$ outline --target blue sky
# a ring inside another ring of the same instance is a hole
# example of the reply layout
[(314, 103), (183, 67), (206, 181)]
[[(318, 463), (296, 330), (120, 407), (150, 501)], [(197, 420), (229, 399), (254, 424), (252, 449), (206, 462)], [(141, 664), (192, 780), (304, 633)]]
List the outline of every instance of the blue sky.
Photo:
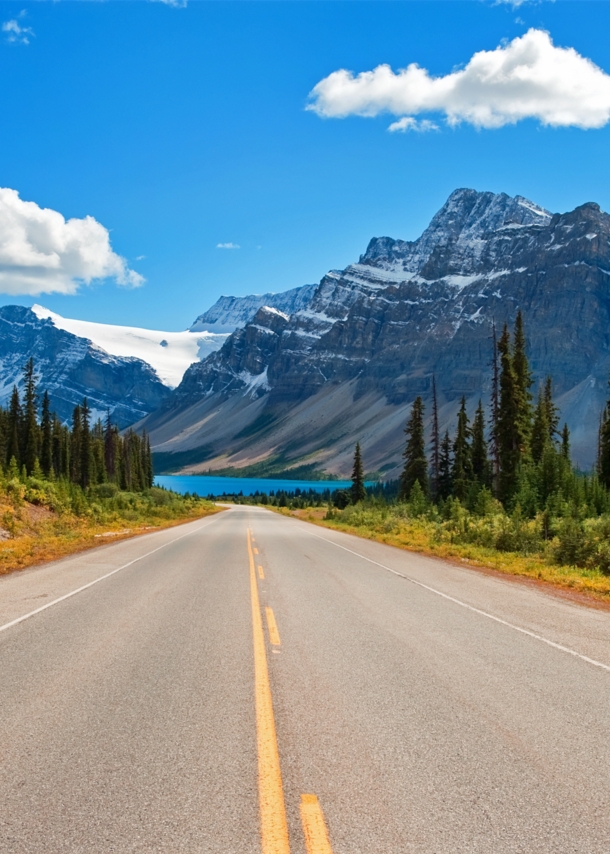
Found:
[[(610, 124), (595, 128), (545, 126), (535, 117), (494, 128), (476, 127), (467, 119), (451, 127), (442, 111), (421, 113), (439, 130), (388, 132), (395, 115), (324, 117), (305, 109), (311, 89), (340, 68), (359, 74), (387, 62), (395, 71), (415, 62), (437, 77), (467, 65), (474, 53), (504, 46), (533, 28), (547, 31), (555, 46), (572, 49), (610, 74), (610, 2), (528, 2), (518, 6), (480, 2), (234, 2), (191, 0), (184, 8), (144, 1), (138, 2), (0, 3), (1, 22), (8, 25), (0, 35), (3, 128), (0, 137), (0, 187), (17, 191), (21, 199), (58, 212), (67, 219), (91, 216), (111, 234), (102, 268), (115, 276), (78, 287), (66, 283), (82, 261), (67, 260), (61, 293), (24, 294), (36, 289), (25, 276), (22, 292), (0, 295), (0, 303), (42, 304), (68, 317), (173, 330), (185, 328), (220, 295), (276, 291), (319, 280), (326, 271), (355, 261), (373, 235), (415, 239), (454, 188), (464, 186), (523, 195), (556, 212), (593, 200), (610, 211)], [(93, 228), (77, 239), (102, 242), (105, 235)], [(9, 279), (16, 271), (9, 265), (0, 287), (20, 291)], [(0, 213), (0, 249), (8, 226)], [(130, 271), (147, 279), (141, 287)], [(227, 242), (241, 248), (217, 248)]]

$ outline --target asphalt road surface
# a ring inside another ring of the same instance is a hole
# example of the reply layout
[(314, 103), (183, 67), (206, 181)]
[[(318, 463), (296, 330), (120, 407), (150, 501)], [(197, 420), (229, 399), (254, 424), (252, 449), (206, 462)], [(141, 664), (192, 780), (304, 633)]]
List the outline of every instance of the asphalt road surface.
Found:
[(582, 606), (530, 586), (404, 552), (252, 508), (237, 507), (207, 519), (106, 547), (0, 579), (0, 851), (7, 854), (129, 852), (256, 854), (464, 854), (545, 853), (609, 854), (610, 850), (610, 612)]

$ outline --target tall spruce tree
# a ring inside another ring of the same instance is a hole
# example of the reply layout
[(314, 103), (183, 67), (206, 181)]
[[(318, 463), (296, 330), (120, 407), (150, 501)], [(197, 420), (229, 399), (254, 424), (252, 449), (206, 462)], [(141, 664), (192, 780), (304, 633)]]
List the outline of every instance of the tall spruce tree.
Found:
[(24, 371), (24, 397), (22, 427), (22, 462), (25, 466), (27, 474), (31, 475), (34, 470), (39, 453), (40, 436), (37, 415), (38, 405), (37, 380), (33, 358), (29, 358)]
[(452, 472), (453, 494), (462, 501), (466, 498), (473, 476), (471, 438), (471, 430), (466, 408), (466, 399), (462, 397), (460, 408), (458, 412), (457, 428), (453, 446), (453, 461)]
[[(352, 473), (352, 481), (350, 493), (352, 503), (356, 504), (366, 498), (366, 491), (364, 483), (364, 475), (360, 444), (361, 443), (357, 442), (355, 448)], [(148, 471), (146, 473), (148, 481)], [(145, 466), (148, 469), (148, 465)]]
[(422, 492), (426, 495), (428, 486), (427, 479), (427, 460), (425, 450), (424, 424), (423, 420), (424, 412), (423, 399), (419, 395), (414, 402), (405, 429), (407, 440), (403, 456), (405, 461), (399, 482), (399, 497), (402, 501), (408, 499), (415, 483), (419, 482)]
[(74, 483), (81, 484), (82, 444), (82, 423), (81, 408), (78, 404), (73, 410), (72, 423), (72, 429), (70, 434), (69, 451), (70, 473), (70, 480)]
[(23, 415), (19, 392), (15, 384), (11, 396), (7, 421), (7, 438), (6, 461), (7, 466), (10, 465), (10, 461), (14, 459), (19, 469), (22, 463), (21, 440)]
[(90, 417), (91, 411), (88, 405), (87, 399), (85, 396), (81, 408), (81, 442), (80, 449), (81, 453), (80, 476), (80, 483), (82, 488), (86, 489), (94, 479), (92, 469), (92, 455), (90, 423)]
[(530, 389), (533, 383), (529, 362), (526, 353), (526, 342), (522, 312), (518, 311), (515, 325), (513, 355), (512, 359), (517, 399), (517, 409), (518, 417), (516, 426), (518, 431), (518, 442), (521, 460), (528, 458), (532, 421), (532, 397)]
[(499, 355), (495, 321), (492, 324), (492, 346), (493, 346), (491, 367), (492, 371), (491, 388), (489, 430), (490, 438), (491, 476), (492, 492), (497, 496), (499, 492), (499, 472), (500, 468), (499, 457), (498, 429), (500, 394), (500, 376)]
[(569, 429), (567, 423), (565, 423), (561, 433), (561, 455), (564, 460), (570, 462), (570, 434)]
[(439, 459), (439, 472), (438, 499), (446, 500), (452, 493), (452, 470), (451, 439), (447, 429), (440, 444)]
[(550, 442), (550, 431), (548, 419), (548, 409), (545, 403), (543, 388), (540, 388), (537, 403), (534, 412), (531, 437), (531, 456), (534, 463), (538, 464), (542, 459), (545, 449)]
[(45, 476), (49, 477), (53, 468), (53, 459), (52, 434), (53, 430), (52, 419), (49, 396), (46, 390), (43, 395), (40, 430), (41, 434), (40, 461), (41, 468)]
[(498, 496), (503, 503), (510, 501), (516, 491), (518, 483), (518, 474), (521, 457), (519, 422), (519, 392), (513, 362), (509, 331), (506, 323), (498, 344), (498, 352), (500, 357), (499, 402), (496, 434), (497, 436), (499, 469), (498, 486)]
[(430, 485), (433, 502), (437, 500), (439, 495), (439, 476), (440, 454), (440, 440), (437, 393), (435, 377), (433, 374), (432, 383), (432, 420), (431, 449), (430, 472)]
[(481, 400), (480, 400), (476, 411), (472, 429), (472, 470), (474, 478), (481, 486), (489, 487), (491, 483), (491, 470), (490, 463), (488, 458), (487, 445), (485, 437), (485, 416)]

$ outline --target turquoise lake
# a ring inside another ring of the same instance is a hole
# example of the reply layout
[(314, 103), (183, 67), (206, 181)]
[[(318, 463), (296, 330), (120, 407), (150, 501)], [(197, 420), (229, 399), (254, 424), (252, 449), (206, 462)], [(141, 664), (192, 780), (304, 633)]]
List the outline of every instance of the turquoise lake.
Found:
[(293, 492), (297, 489), (303, 491), (314, 490), (318, 492), (322, 492), (327, 489), (333, 490), (351, 487), (351, 481), (316, 481), (263, 478), (247, 478), (183, 475), (161, 475), (154, 478), (155, 484), (182, 494), (187, 493), (194, 493), (201, 496), (212, 496), (236, 494), (251, 495), (257, 492), (266, 493), (282, 491)]

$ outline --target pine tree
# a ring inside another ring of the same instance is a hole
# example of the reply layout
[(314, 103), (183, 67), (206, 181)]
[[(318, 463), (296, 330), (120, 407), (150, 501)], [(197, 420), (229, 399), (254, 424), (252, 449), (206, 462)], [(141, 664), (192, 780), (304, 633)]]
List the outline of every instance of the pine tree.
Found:
[(116, 429), (112, 423), (110, 412), (108, 409), (104, 432), (104, 453), (107, 475), (110, 481), (115, 481), (117, 473), (117, 433)]
[(45, 477), (49, 477), (52, 471), (53, 466), (52, 423), (52, 418), (50, 410), (50, 402), (48, 392), (45, 391), (42, 404), (41, 421), (41, 433), (40, 466)]
[(485, 416), (481, 400), (480, 399), (473, 423), (472, 434), (472, 466), (473, 476), (480, 485), (489, 487), (491, 480), (491, 469), (487, 451), (487, 444), (485, 438)]
[(38, 402), (37, 387), (37, 380), (35, 372), (34, 360), (30, 357), (24, 370), (24, 400), (22, 426), (22, 449), (23, 461), (28, 475), (32, 474), (39, 451), (39, 430), (37, 416)]
[(470, 444), (471, 432), (466, 407), (465, 397), (462, 397), (458, 418), (456, 434), (453, 445), (453, 461), (452, 472), (453, 494), (463, 502), (465, 498), (473, 478), (472, 449)]
[(553, 400), (552, 383), (552, 378), (547, 376), (544, 387), (544, 392), (543, 396), (546, 413), (546, 418), (548, 425), (550, 441), (554, 441), (556, 435), (558, 435), (559, 415), (559, 411), (555, 405)]
[(531, 456), (534, 463), (538, 464), (542, 459), (545, 449), (550, 441), (550, 428), (548, 420), (548, 408), (545, 400), (544, 391), (540, 389), (533, 419), (531, 439)]
[(70, 479), (72, 483), (81, 484), (82, 445), (82, 426), (81, 407), (77, 405), (73, 411), (72, 426), (69, 445)]
[(433, 374), (432, 383), (432, 393), (433, 397), (432, 404), (432, 423), (430, 479), (432, 498), (435, 502), (438, 498), (439, 488), (440, 441), (437, 394), (435, 378)]
[(497, 346), (500, 357), (499, 400), (497, 427), (498, 459), (499, 463), (498, 496), (503, 503), (509, 502), (516, 490), (522, 450), (520, 446), (521, 435), (518, 424), (519, 420), (519, 391), (513, 364), (508, 328), (506, 324)]
[(6, 460), (8, 465), (14, 457), (18, 466), (20, 466), (22, 457), (21, 450), (21, 441), (20, 443), (22, 420), (22, 408), (19, 393), (16, 385), (14, 386), (11, 397), (7, 421), (7, 439)]
[(567, 423), (564, 423), (563, 429), (561, 433), (561, 455), (563, 459), (569, 462), (570, 460), (570, 436), (569, 429)]
[(356, 442), (352, 473), (351, 498), (352, 504), (356, 504), (366, 498), (366, 490), (364, 484), (364, 474), (361, 453), (360, 443)]
[(438, 499), (446, 500), (452, 493), (452, 478), (451, 474), (452, 470), (451, 441), (448, 429), (441, 442), (439, 454), (439, 486)]
[(500, 390), (500, 378), (498, 352), (498, 346), (495, 322), (492, 323), (492, 333), (493, 351), (491, 367), (492, 367), (492, 378), (490, 408), (490, 446), (492, 491), (496, 496), (499, 491), (499, 471), (500, 467), (499, 460), (498, 429)]
[(422, 399), (419, 395), (414, 402), (411, 411), (405, 430), (407, 438), (406, 446), (403, 455), (405, 461), (399, 484), (399, 499), (407, 500), (416, 481), (419, 481), (424, 495), (427, 491), (427, 462), (425, 449), (424, 426), (423, 422), (424, 406)]
[(80, 474), (80, 485), (85, 490), (90, 484), (92, 480), (91, 438), (90, 429), (90, 410), (87, 400), (85, 396), (81, 408), (81, 440), (80, 449), (81, 453)]
[(530, 390), (533, 382), (526, 353), (526, 342), (522, 314), (519, 310), (515, 323), (513, 357), (512, 361), (515, 380), (515, 386), (517, 398), (517, 411), (518, 415), (517, 422), (519, 454), (521, 459), (525, 459), (529, 454), (529, 446), (531, 434), (532, 416), (532, 408), (531, 404), (532, 398)]

